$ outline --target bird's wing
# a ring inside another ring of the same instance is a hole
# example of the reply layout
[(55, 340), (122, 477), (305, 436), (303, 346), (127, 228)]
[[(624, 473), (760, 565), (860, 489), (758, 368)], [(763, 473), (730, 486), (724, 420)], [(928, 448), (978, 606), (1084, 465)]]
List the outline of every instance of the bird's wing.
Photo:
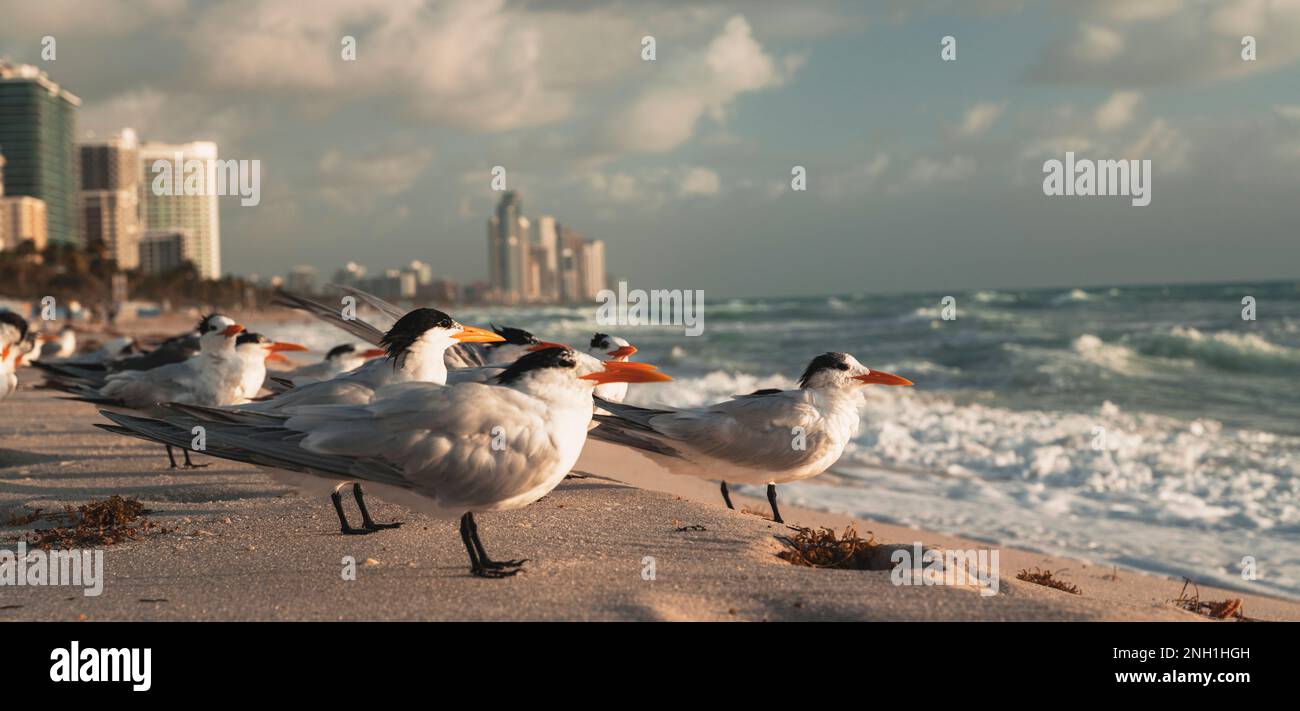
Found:
[(601, 401), (599, 405), (613, 413), (613, 417), (596, 415), (602, 426), (592, 432), (593, 437), (600, 437), (599, 432), (607, 426), (614, 430), (634, 431), (637, 435), (679, 451), (686, 450), (736, 464), (764, 469), (779, 469), (794, 465), (803, 459), (805, 451), (795, 446), (820, 432), (821, 414), (803, 391), (793, 390), (735, 399), (707, 407), (672, 410), (650, 410)]
[(406, 314), (407, 310), (386, 301), (368, 292), (353, 287), (335, 284), (329, 286), (355, 297), (396, 322)]
[(290, 292), (277, 291), (272, 303), (305, 311), (324, 321), (336, 326), (373, 345), (379, 346), (384, 332), (375, 326), (359, 318), (343, 318), (342, 308), (324, 304)]
[(478, 344), (458, 343), (448, 348), (444, 354), (444, 364), (449, 369), (477, 368), (487, 365), (482, 349), (473, 347)]
[(506, 368), (502, 366), (484, 366), (449, 369), (446, 382), (450, 385), (469, 382), (488, 383), (493, 382), (495, 377), (501, 374)]

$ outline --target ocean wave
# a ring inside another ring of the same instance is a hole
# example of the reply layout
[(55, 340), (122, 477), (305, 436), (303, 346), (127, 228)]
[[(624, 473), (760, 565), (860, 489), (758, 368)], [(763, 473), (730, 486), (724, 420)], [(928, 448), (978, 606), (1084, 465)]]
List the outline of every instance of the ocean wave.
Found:
[(1059, 295), (1053, 299), (1053, 303), (1060, 304), (1075, 302), (1083, 302), (1091, 300), (1091, 295), (1087, 292), (1079, 288), (1075, 288), (1070, 291)]
[(1207, 333), (1191, 327), (1176, 326), (1168, 330), (1133, 339), (1140, 353), (1145, 355), (1166, 358), (1187, 358), (1225, 370), (1240, 371), (1290, 371), (1300, 369), (1300, 350), (1275, 344), (1256, 334), (1221, 331)]

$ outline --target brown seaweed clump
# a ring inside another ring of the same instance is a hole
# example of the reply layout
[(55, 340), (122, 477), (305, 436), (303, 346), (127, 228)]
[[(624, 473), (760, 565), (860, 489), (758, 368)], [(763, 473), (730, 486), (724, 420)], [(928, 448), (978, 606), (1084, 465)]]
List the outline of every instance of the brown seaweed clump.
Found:
[[(1171, 602), (1180, 608), (1215, 619), (1224, 620), (1231, 618), (1240, 621), (1259, 621), (1255, 618), (1251, 618), (1244, 615), (1244, 601), (1240, 598), (1232, 598), (1217, 602), (1200, 600), (1198, 586), (1190, 579), (1184, 577), (1184, 584), (1179, 596)], [(1188, 592), (1189, 584), (1192, 588), (1192, 592)]]
[(810, 528), (792, 527), (795, 532), (793, 536), (776, 536), (786, 546), (777, 556), (793, 564), (807, 567), (861, 570), (872, 570), (872, 550), (878, 545), (870, 531), (867, 539), (860, 538), (853, 524), (848, 524), (838, 538), (833, 528), (825, 527), (815, 530)]
[(1078, 586), (1055, 578), (1053, 572), (1049, 570), (1042, 570), (1036, 567), (1031, 571), (1026, 569), (1018, 572), (1016, 576), (1019, 580), (1049, 587), (1080, 596), (1082, 592)]
[(125, 499), (118, 495), (112, 495), (108, 500), (94, 502), (76, 507), (66, 505), (63, 514), (42, 513), (38, 511), (27, 517), (25, 523), (42, 518), (65, 518), (66, 525), (34, 530), (25, 536), (26, 542), (44, 549), (107, 546), (140, 537), (147, 533), (167, 533), (166, 529), (143, 516), (148, 512), (140, 502), (132, 499)]

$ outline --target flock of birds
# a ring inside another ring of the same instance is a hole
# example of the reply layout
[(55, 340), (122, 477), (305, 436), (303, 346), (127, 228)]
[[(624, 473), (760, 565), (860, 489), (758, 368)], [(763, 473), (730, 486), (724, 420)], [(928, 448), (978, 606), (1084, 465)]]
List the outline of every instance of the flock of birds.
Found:
[[(181, 448), (185, 467), (197, 467), (189, 451), (256, 465), (302, 492), (330, 497), (344, 535), (366, 534), (401, 524), (374, 522), (366, 507), (362, 486), (384, 499), (442, 519), (458, 519), (472, 575), (495, 578), (515, 575), (526, 561), (490, 559), (480, 538), (474, 514), (522, 508), (549, 493), (573, 469), (588, 437), (636, 450), (675, 473), (720, 481), (724, 503), (733, 508), (726, 481), (766, 485), (774, 520), (781, 523), (775, 485), (815, 476), (833, 465), (857, 430), (863, 385), (912, 385), (906, 378), (868, 368), (846, 353), (827, 353), (814, 357), (793, 390), (762, 390), (713, 405), (682, 409), (637, 407), (623, 403), (629, 384), (670, 381), (656, 366), (629, 360), (637, 349), (620, 337), (597, 332), (584, 350), (540, 340), (521, 328), (471, 327), (434, 308), (403, 309), (365, 292), (346, 290), (393, 325), (385, 329), (308, 298), (281, 292), (279, 303), (311, 313), (366, 343), (339, 345), (316, 364), (268, 372), (267, 361), (288, 361), (280, 353), (307, 349), (248, 332), (227, 315), (209, 314), (192, 332), (174, 336), (142, 354), (130, 338), (112, 338), (92, 353), (78, 354), (73, 329), (39, 338), (18, 314), (0, 311), (0, 400), (17, 388), (17, 368), (27, 362), (43, 371), (47, 387), (104, 407), (99, 428), (165, 445), (172, 469), (178, 467), (172, 450)], [(360, 527), (351, 526), (342, 506), (342, 492), (350, 485), (362, 519)]]

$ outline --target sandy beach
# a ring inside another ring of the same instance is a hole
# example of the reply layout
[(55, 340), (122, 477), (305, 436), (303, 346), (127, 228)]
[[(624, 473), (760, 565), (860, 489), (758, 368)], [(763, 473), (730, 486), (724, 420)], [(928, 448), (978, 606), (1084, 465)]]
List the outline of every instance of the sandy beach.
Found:
[[(1001, 547), (997, 595), (982, 594), (975, 586), (895, 586), (888, 570), (830, 570), (795, 566), (777, 556), (790, 529), (752, 513), (725, 510), (713, 482), (670, 476), (635, 454), (590, 441), (575, 476), (526, 510), (479, 517), (483, 539), (494, 556), (530, 559), (523, 574), (500, 581), (470, 577), (455, 522), (432, 520), (372, 497), (370, 507), (377, 520), (403, 520), (403, 527), (364, 536), (342, 536), (328, 500), (304, 498), (251, 467), (199, 455), (209, 468), (170, 471), (162, 447), (96, 430), (92, 424), (102, 420), (90, 404), (61, 400), (54, 391), (35, 389), (39, 373), (22, 370), (23, 388), (0, 406), (0, 543), (12, 551), (16, 539), (42, 523), (13, 524), (14, 516), (121, 495), (144, 503), (148, 518), (167, 530), (105, 548), (104, 594), (87, 598), (77, 587), (0, 587), (0, 620), (1140, 620), (1206, 621), (1172, 604), (1184, 584), (1178, 580)], [(799, 508), (788, 502), (781, 507), (788, 524), (842, 528), (849, 523), (886, 546), (921, 544), (951, 549), (996, 548), (986, 543)], [(1201, 586), (1200, 600), (1243, 599), (1245, 615), (1262, 620), (1300, 620), (1300, 603)], [(1081, 589), (1077, 595), (1018, 580), (1016, 571), (1038, 567)], [(766, 502), (733, 493), (737, 507), (767, 514)], [(343, 579), (348, 556), (355, 561), (355, 579)]]

